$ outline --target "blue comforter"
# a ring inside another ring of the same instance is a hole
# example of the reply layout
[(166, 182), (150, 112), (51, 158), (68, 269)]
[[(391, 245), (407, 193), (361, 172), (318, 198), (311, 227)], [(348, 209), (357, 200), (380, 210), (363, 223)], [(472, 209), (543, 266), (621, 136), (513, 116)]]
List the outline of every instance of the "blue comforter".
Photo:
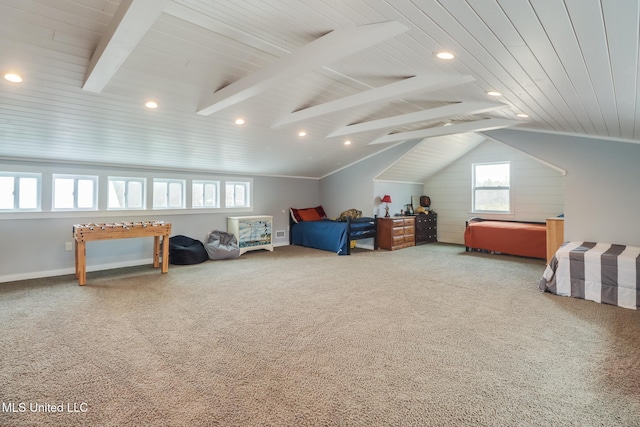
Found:
[(340, 255), (347, 255), (347, 223), (343, 222), (328, 220), (321, 221), (315, 221), (301, 222), (292, 227), (292, 243), (298, 245), (335, 252)]

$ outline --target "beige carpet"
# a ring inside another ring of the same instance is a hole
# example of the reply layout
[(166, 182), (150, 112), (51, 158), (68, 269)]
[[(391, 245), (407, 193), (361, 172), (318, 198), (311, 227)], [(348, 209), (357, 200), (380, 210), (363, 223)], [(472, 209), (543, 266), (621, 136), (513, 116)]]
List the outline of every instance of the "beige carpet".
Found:
[(0, 284), (0, 403), (0, 426), (500, 426), (640, 426), (640, 312), (538, 292), (536, 284), (544, 269), (543, 261), (465, 252), (457, 245), (433, 244), (392, 252), (359, 250), (349, 257), (301, 247), (281, 247), (272, 252), (250, 252), (235, 260), (211, 261), (195, 266), (171, 266), (167, 275), (146, 266), (88, 274), (88, 285), (80, 288), (73, 276)]

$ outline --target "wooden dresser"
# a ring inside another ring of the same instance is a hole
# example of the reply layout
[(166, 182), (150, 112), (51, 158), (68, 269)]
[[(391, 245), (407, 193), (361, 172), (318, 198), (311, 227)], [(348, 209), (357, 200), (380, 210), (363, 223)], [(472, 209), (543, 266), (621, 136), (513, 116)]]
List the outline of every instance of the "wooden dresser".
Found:
[(411, 246), (415, 246), (415, 217), (400, 217), (378, 218), (377, 238), (380, 249), (395, 250)]
[(415, 233), (415, 244), (419, 245), (427, 243), (437, 242), (437, 214), (432, 212), (426, 214), (419, 214), (415, 216), (415, 224), (416, 228)]

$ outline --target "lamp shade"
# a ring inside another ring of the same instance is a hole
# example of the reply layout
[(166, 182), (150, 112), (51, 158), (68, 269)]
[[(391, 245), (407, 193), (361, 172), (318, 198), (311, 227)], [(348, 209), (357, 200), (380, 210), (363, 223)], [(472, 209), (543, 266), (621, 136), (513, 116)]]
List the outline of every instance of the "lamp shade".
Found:
[(386, 203), (392, 203), (391, 198), (389, 195), (384, 195), (384, 196), (381, 200), (381, 202)]

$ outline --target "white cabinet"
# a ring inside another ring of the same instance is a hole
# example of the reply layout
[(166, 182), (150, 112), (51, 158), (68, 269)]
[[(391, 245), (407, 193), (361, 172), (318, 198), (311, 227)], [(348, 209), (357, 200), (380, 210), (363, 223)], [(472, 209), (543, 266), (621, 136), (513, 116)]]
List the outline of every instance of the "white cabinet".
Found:
[(239, 245), (240, 255), (247, 251), (265, 249), (273, 252), (272, 235), (272, 216), (242, 216), (240, 217), (228, 217), (227, 231), (235, 235)]

